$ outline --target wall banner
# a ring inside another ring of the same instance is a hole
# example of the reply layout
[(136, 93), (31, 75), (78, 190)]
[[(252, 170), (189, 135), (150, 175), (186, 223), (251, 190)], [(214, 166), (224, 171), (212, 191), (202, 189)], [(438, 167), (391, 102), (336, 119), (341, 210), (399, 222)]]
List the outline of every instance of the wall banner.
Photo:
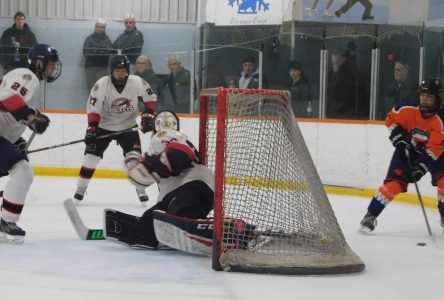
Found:
[(282, 23), (283, 9), (283, 0), (215, 0), (215, 8), (214, 21), (215, 25), (223, 26), (260, 25), (267, 25), (280, 24)]

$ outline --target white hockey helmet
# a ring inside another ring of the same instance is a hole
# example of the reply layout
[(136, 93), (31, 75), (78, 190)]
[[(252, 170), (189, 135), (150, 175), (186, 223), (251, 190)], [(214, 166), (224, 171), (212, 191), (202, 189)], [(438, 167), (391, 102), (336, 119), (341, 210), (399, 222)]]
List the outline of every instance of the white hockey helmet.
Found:
[(179, 119), (175, 113), (173, 111), (169, 110), (162, 110), (158, 112), (157, 113), (154, 120), (155, 127), (154, 132), (155, 133), (163, 129), (172, 129), (178, 131), (180, 130), (180, 126)]
[(188, 145), (186, 141), (188, 140), (187, 136), (180, 132), (172, 129), (162, 129), (152, 136), (151, 139), (148, 152), (152, 155), (156, 155), (162, 153), (167, 145), (172, 142), (176, 142), (181, 144)]

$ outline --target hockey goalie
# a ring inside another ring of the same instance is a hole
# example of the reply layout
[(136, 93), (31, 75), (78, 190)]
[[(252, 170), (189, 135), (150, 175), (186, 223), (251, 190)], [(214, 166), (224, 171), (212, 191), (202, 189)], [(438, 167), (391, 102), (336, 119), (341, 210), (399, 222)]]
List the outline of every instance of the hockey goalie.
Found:
[[(148, 152), (142, 155), (136, 152), (129, 152), (125, 158), (125, 164), (130, 182), (136, 186), (145, 188), (157, 182), (159, 194), (156, 204), (149, 209), (140, 217), (109, 209), (105, 210), (105, 235), (107, 240), (115, 241), (129, 246), (156, 249), (165, 245), (169, 247), (191, 253), (205, 255), (211, 255), (212, 249), (213, 220), (206, 217), (212, 211), (214, 200), (214, 175), (210, 169), (199, 163), (198, 152), (189, 139), (181, 132), (171, 129), (164, 129), (157, 132), (151, 139)], [(245, 240), (245, 236), (241, 239), (237, 238), (239, 235), (252, 234), (254, 228), (238, 219), (226, 220), (233, 223), (233, 233), (226, 235), (226, 242), (230, 243), (232, 247), (247, 247), (240, 242)]]

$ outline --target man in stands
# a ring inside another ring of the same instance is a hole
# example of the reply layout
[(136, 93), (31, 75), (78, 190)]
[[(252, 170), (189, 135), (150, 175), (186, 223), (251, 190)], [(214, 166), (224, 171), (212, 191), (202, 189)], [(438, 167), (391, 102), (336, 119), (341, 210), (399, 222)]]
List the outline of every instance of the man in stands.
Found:
[(25, 231), (16, 224), (19, 219), (29, 190), (33, 180), (33, 171), (26, 155), (26, 141), (21, 137), (27, 126), (37, 134), (44, 134), (50, 122), (48, 117), (30, 106), (33, 103), (38, 103), (40, 99), (40, 81), (52, 82), (61, 75), (61, 64), (57, 50), (48, 45), (42, 44), (37, 44), (28, 52), (28, 68), (18, 68), (7, 73), (0, 81), (0, 174), (9, 174), (10, 177), (5, 186), (0, 217), (0, 241), (10, 241), (20, 243), (24, 242)]
[(386, 125), (390, 131), (390, 139), (395, 149), (384, 183), (379, 189), (369, 204), (367, 213), (361, 222), (360, 232), (365, 234), (374, 230), (377, 224), (376, 219), (387, 205), (393, 200), (396, 195), (407, 190), (407, 184), (419, 181), (427, 172), (431, 173), (433, 186), (438, 186), (438, 207), (441, 218), (440, 224), (444, 229), (444, 142), (444, 112), (442, 108), (442, 84), (440, 79), (434, 78), (422, 82), (419, 88), (420, 102), (418, 106), (404, 106), (398, 110), (392, 109), (386, 119)]
[[(129, 69), (130, 63), (128, 59), (125, 55), (116, 55), (111, 58), (110, 65), (110, 75), (103, 77), (96, 82), (91, 91), (87, 104), (88, 126), (85, 137), (86, 148), (78, 180), (77, 187), (74, 197), (77, 201), (83, 200), (88, 185), (95, 171), (96, 167), (102, 158), (105, 151), (108, 147), (112, 140), (115, 140), (122, 149), (124, 155), (132, 151), (141, 152), (140, 138), (137, 131), (132, 131), (118, 134), (118, 132), (130, 129), (137, 126), (136, 119), (139, 111), (138, 106), (138, 101), (142, 101), (145, 107), (145, 111), (142, 115), (142, 132), (145, 133), (152, 130), (154, 125), (154, 112), (156, 105), (156, 95), (146, 81), (139, 77), (134, 75), (129, 75)], [(143, 206), (149, 200), (143, 188), (138, 188), (136, 191)], [(116, 135), (106, 138), (95, 138), (98, 136), (112, 133), (116, 133)]]

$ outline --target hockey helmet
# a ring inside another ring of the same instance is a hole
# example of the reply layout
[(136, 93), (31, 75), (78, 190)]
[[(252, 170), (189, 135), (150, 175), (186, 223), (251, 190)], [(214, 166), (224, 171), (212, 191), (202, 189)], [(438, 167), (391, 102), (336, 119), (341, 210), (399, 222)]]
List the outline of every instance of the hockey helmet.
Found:
[(172, 129), (162, 129), (152, 136), (151, 139), (148, 152), (152, 155), (157, 155), (162, 153), (167, 145), (172, 142), (176, 142), (181, 144), (188, 145), (187, 140), (187, 136), (180, 132)]
[[(41, 80), (45, 80), (49, 82), (55, 81), (61, 74), (62, 70), (62, 64), (60, 60), (58, 51), (50, 45), (44, 44), (37, 44), (30, 49), (27, 56), (28, 60), (28, 68)], [(53, 65), (48, 63), (53, 62)]]
[[(130, 62), (127, 56), (118, 54), (113, 56), (110, 61), (110, 73), (111, 79), (113, 83), (116, 88), (123, 88), (126, 84), (130, 70)], [(124, 69), (127, 71), (127, 75), (121, 80), (116, 79), (113, 75), (113, 71), (116, 69)]]
[(154, 132), (155, 133), (163, 129), (172, 129), (178, 131), (180, 130), (180, 126), (179, 119), (175, 113), (173, 111), (169, 110), (162, 110), (157, 113), (154, 120), (155, 127)]
[(440, 79), (438, 78), (430, 78), (421, 82), (419, 89), (419, 94), (426, 93), (430, 94), (435, 96), (435, 102), (433, 106), (425, 105), (420, 103), (419, 106), (421, 112), (426, 113), (435, 113), (441, 108), (442, 100), (442, 83)]

